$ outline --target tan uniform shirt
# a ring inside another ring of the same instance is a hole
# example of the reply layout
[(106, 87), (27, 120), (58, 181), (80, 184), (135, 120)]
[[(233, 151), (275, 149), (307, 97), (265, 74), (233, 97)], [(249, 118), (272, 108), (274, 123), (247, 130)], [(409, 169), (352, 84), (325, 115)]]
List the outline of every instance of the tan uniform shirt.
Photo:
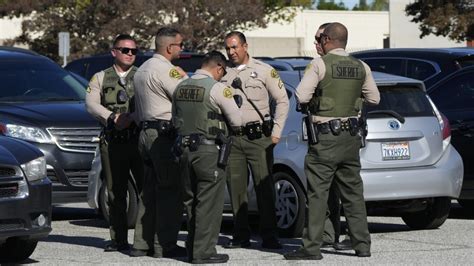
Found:
[[(235, 93), (233, 88), (225, 85), (225, 84), (218, 82), (210, 89), (210, 101), (213, 106), (220, 110), (227, 120), (232, 127), (237, 126), (242, 126), (242, 113), (233, 98), (234, 93)], [(192, 79), (201, 79), (209, 77), (213, 78), (209, 72), (199, 68), (191, 78)]]
[(249, 58), (248, 64), (227, 69), (227, 75), (220, 81), (231, 87), (233, 80), (238, 76), (242, 82), (242, 88), (247, 96), (245, 96), (240, 89), (235, 88), (235, 93), (242, 96), (243, 102), (241, 107), (242, 115), (242, 120), (243, 126), (249, 122), (258, 121), (262, 122), (262, 120), (257, 112), (247, 99), (247, 97), (257, 106), (263, 116), (270, 114), (269, 100), (271, 96), (276, 103), (276, 107), (274, 117), (274, 127), (271, 135), (275, 137), (280, 137), (288, 115), (289, 106), (289, 102), (286, 90), (277, 72), (271, 66), (253, 58)]
[[(105, 74), (104, 70), (95, 74), (91, 79), (88, 86), (85, 100), (86, 110), (94, 117), (103, 125), (106, 126), (108, 117), (113, 113), (101, 104), (101, 100), (103, 93), (102, 87)], [(121, 75), (126, 76), (131, 69), (131, 67), (126, 73)], [(120, 77), (120, 75), (114, 65), (114, 69)], [(132, 118), (133, 116), (136, 114), (132, 114)]]
[(154, 54), (153, 57), (144, 62), (138, 69), (134, 76), (135, 98), (135, 105), (137, 116), (139, 122), (146, 121), (155, 121), (159, 119), (164, 120), (171, 120), (172, 96), (175, 89), (178, 83), (186, 78), (181, 76), (172, 63), (160, 54)]
[[(308, 103), (312, 98), (318, 83), (324, 78), (326, 71), (325, 65), (323, 59), (320, 57), (311, 61), (306, 70), (303, 78), (297, 88), (295, 95), (300, 103)], [(370, 67), (366, 63), (362, 62), (366, 73), (366, 77), (362, 87), (362, 94), (364, 98), (364, 101), (370, 104), (378, 104), (380, 100), (380, 94), (373, 78)], [(323, 123), (338, 117), (329, 117), (313, 116), (313, 122), (318, 123)], [(342, 56), (350, 56), (343, 48), (338, 48), (330, 51), (330, 53)], [(339, 117), (339, 118), (343, 120), (347, 119), (347, 117)]]

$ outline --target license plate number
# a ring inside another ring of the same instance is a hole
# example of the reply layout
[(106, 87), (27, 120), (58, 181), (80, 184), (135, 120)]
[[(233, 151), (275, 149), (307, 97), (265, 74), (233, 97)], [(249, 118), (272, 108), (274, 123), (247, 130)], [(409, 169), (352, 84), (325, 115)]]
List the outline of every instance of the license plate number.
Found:
[(382, 154), (382, 158), (384, 161), (391, 160), (409, 160), (410, 158), (410, 154), (409, 143), (407, 142), (391, 142), (389, 143), (381, 143)]

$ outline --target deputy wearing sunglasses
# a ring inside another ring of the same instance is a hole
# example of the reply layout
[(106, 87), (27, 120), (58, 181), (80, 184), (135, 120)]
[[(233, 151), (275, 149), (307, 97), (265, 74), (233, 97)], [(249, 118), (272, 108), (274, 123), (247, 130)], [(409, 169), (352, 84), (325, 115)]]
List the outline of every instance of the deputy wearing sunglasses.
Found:
[[(186, 248), (177, 246), (177, 239), (182, 220), (183, 209), (182, 192), (182, 187), (179, 176), (178, 165), (171, 153), (171, 149), (175, 138), (175, 132), (171, 122), (172, 95), (178, 83), (188, 77), (181, 68), (173, 65), (171, 61), (178, 58), (183, 48), (183, 36), (178, 30), (168, 27), (164, 27), (159, 29), (155, 37), (155, 52), (153, 57), (144, 62), (138, 69), (134, 78), (134, 83), (136, 90), (136, 101), (137, 115), (141, 127), (139, 147), (145, 166), (145, 175), (143, 197), (143, 205), (139, 205), (139, 217), (143, 216), (145, 227), (142, 229), (147, 238), (151, 237), (153, 243), (142, 245), (141, 241), (135, 242), (129, 255), (137, 257), (149, 255), (156, 257), (175, 257), (186, 256)], [(147, 228), (150, 221), (154, 223), (154, 228)]]
[[(121, 251), (129, 249), (127, 238), (128, 227), (126, 210), (127, 206), (127, 189), (129, 179), (141, 192), (143, 176), (143, 163), (138, 151), (138, 128), (134, 121), (134, 93), (133, 78), (137, 68), (133, 64), (138, 50), (134, 39), (129, 35), (123, 35), (116, 36), (111, 53), (114, 58), (114, 64), (109, 68), (95, 74), (90, 81), (86, 96), (86, 103), (87, 111), (101, 123), (103, 127), (100, 144), (102, 167), (108, 192), (109, 213), (111, 242), (105, 246), (105, 251)], [(141, 232), (136, 231), (136, 239), (142, 239)], [(136, 222), (141, 223), (140, 218)]]

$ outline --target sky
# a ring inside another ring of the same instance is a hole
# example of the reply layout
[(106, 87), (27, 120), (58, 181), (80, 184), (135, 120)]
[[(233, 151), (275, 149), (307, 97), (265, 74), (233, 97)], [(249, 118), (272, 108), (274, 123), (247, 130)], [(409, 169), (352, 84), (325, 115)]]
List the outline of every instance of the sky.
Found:
[[(359, 3), (359, 0), (342, 0), (342, 1), (348, 9), (352, 9), (355, 5)], [(371, 0), (367, 0), (367, 3), (369, 4), (373, 1)], [(339, 0), (335, 0), (335, 3), (339, 3), (341, 1)]]

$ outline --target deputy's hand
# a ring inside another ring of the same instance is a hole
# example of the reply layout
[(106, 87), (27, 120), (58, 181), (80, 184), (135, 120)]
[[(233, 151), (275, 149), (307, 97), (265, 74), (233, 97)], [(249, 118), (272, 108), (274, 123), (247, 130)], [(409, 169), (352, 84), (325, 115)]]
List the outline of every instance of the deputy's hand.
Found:
[(181, 67), (177, 66), (175, 68), (182, 77), (186, 77), (188, 76), (187, 74)]
[(129, 127), (133, 119), (129, 113), (120, 113), (116, 115), (115, 125), (116, 129), (121, 130)]
[(273, 144), (277, 144), (280, 140), (280, 138), (279, 137), (271, 136), (271, 139)]

